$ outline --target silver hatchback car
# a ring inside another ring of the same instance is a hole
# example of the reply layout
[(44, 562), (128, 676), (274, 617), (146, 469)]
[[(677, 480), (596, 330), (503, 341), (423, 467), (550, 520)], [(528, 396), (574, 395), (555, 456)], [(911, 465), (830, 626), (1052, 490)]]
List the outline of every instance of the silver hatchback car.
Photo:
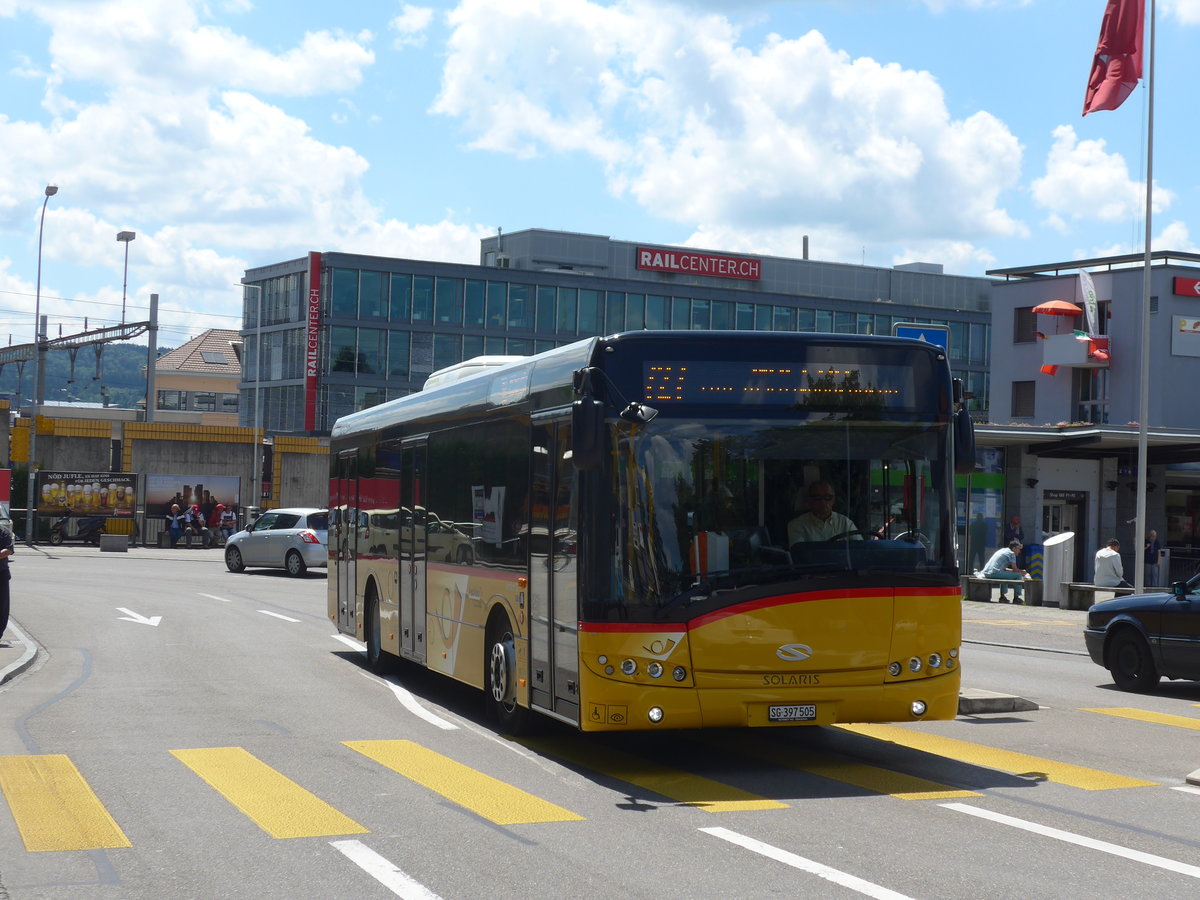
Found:
[(228, 538), (225, 548), (225, 563), (230, 572), (240, 572), (249, 567), (284, 568), (290, 575), (298, 577), (304, 575), (310, 567), (328, 567), (328, 511), (324, 509), (298, 508), (282, 508), (265, 511), (252, 525)]

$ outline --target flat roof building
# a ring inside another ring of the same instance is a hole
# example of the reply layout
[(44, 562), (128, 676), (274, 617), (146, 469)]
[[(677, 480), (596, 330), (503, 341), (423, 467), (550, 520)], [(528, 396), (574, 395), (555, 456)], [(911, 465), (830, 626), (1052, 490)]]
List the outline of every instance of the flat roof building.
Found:
[(338, 417), (420, 389), (429, 373), (477, 356), (532, 354), (589, 336), (639, 329), (719, 329), (891, 334), (894, 323), (932, 324), (944, 327), (953, 371), (964, 380), (980, 414), (987, 402), (990, 340), (990, 278), (944, 275), (940, 265), (924, 263), (884, 268), (619, 241), (603, 236), (534, 229), (482, 239), (479, 265), (325, 252), (245, 271), (241, 424), (254, 426), (257, 415), (268, 433), (327, 434)]

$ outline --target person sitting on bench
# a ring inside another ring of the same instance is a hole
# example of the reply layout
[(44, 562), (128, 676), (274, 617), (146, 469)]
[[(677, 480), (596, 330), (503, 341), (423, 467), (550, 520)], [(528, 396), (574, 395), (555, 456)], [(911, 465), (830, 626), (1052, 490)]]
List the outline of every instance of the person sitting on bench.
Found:
[[(1016, 560), (1023, 547), (1020, 541), (1014, 540), (1005, 547), (998, 549), (992, 556), (981, 572), (982, 577), (1006, 581), (1013, 580), (1013, 604), (1021, 604), (1021, 600), (1023, 583), (1026, 576), (1026, 571), (1018, 567)], [(1000, 602), (1006, 602), (1006, 584), (1000, 584)]]
[(1112, 538), (1107, 543), (1106, 547), (1100, 549), (1095, 555), (1093, 584), (1102, 587), (1117, 587), (1125, 583), (1121, 558), (1119, 552), (1120, 545), (1118, 539)]

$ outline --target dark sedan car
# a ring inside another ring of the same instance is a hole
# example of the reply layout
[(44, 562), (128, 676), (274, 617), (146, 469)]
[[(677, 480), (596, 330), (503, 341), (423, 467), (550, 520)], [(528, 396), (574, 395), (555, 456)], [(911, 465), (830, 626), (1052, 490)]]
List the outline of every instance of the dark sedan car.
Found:
[(1088, 651), (1093, 661), (1109, 670), (1116, 685), (1127, 691), (1148, 691), (1155, 687), (1163, 676), (1173, 679), (1200, 680), (1200, 572), (1185, 582), (1176, 583), (1170, 591), (1127, 595), (1096, 603), (1089, 608), (1084, 636)]

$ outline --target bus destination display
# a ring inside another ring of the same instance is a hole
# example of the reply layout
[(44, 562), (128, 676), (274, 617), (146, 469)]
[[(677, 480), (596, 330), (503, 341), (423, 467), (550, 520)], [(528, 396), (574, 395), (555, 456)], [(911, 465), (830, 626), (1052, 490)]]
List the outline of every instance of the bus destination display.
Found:
[(828, 407), (848, 407), (890, 409), (903, 408), (912, 402), (912, 370), (903, 366), (839, 363), (796, 364), (767, 362), (697, 361), (647, 361), (643, 367), (644, 402), (659, 405), (682, 404)]

